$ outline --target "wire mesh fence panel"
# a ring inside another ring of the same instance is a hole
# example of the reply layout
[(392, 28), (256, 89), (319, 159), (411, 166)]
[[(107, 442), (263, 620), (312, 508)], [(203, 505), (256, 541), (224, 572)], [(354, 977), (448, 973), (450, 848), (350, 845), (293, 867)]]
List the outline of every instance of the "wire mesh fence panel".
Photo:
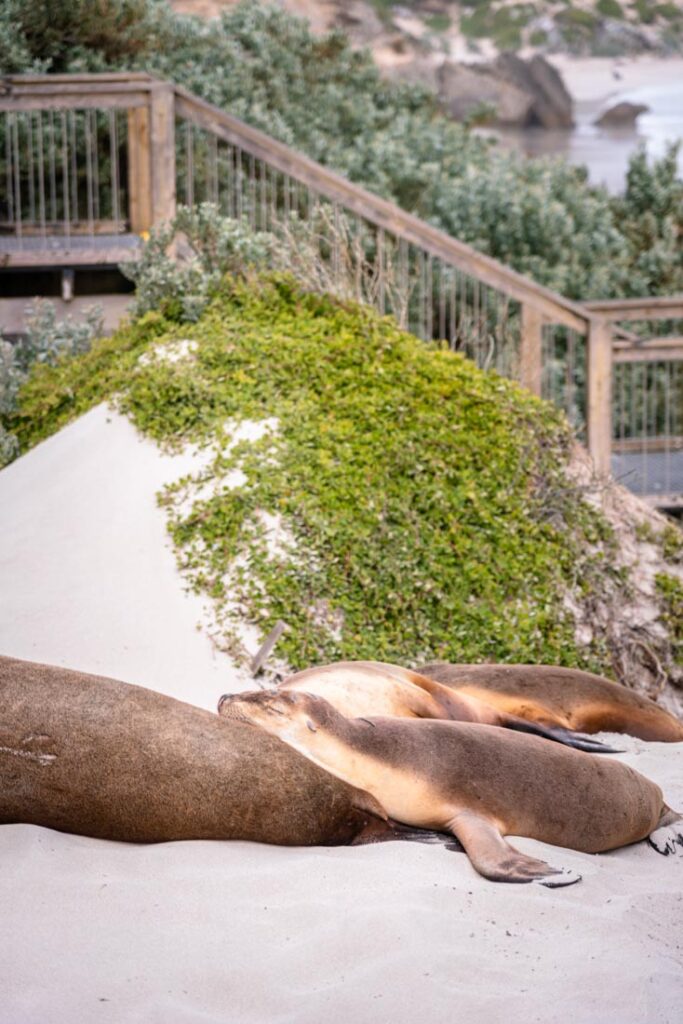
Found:
[(13, 238), (19, 248), (31, 239), (76, 235), (116, 234), (125, 232), (127, 217), (126, 159), (126, 111), (87, 109), (83, 110), (7, 111), (0, 118), (0, 234)]
[(618, 324), (614, 375), (613, 470), (620, 480), (636, 493), (655, 496), (683, 495), (683, 317), (673, 307), (656, 317), (620, 320)]
[(586, 336), (572, 329), (556, 325), (544, 325), (542, 336), (542, 366), (541, 393), (543, 397), (551, 401), (563, 410), (580, 438), (585, 439), (586, 434), (587, 368)]
[(321, 195), (291, 173), (285, 173), (234, 144), (226, 142), (184, 118), (179, 118), (176, 138), (177, 200), (188, 205), (212, 201), (224, 215), (245, 221), (252, 229), (276, 235), (286, 253), (286, 265), (309, 286), (370, 304), (383, 315), (392, 314), (400, 324), (424, 340), (441, 340), (483, 366), (513, 377), (517, 374), (520, 326), (520, 303), (422, 248)]
[(614, 418), (613, 425), (613, 472), (622, 483), (635, 493), (654, 496), (683, 494), (683, 364), (680, 354), (678, 360), (632, 361), (617, 363), (615, 367), (613, 397)]

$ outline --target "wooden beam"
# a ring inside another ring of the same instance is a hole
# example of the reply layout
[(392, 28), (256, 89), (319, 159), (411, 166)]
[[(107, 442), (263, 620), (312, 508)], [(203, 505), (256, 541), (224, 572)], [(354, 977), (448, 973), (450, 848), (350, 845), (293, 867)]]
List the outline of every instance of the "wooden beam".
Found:
[(0, 96), (0, 112), (20, 112), (50, 110), (83, 109), (129, 109), (137, 107), (146, 107), (148, 103), (148, 93), (139, 90), (135, 92), (115, 93), (101, 92), (62, 94), (19, 96)]
[(106, 72), (92, 72), (57, 74), (20, 74), (10, 75), (3, 78), (1, 88), (11, 88), (20, 86), (33, 85), (43, 86), (47, 80), (58, 85), (84, 82), (96, 85), (105, 82), (151, 82), (157, 80), (147, 72), (132, 72), (128, 71), (116, 72)]
[[(115, 294), (77, 296), (68, 302), (58, 297), (48, 296), (49, 301), (55, 306), (59, 319), (70, 315), (77, 319), (84, 315), (85, 310), (94, 306), (100, 306), (103, 312), (104, 328), (106, 333), (113, 332), (126, 315), (134, 299), (134, 294)], [(0, 322), (7, 333), (15, 334), (22, 333), (26, 327), (26, 311), (32, 300), (29, 296), (20, 298), (0, 298)]]
[(128, 111), (127, 140), (128, 174), (128, 214), (131, 231), (137, 234), (150, 230), (153, 223), (151, 172), (150, 112), (148, 107)]
[(613, 439), (612, 447), (613, 453), (657, 453), (668, 452), (672, 453), (683, 452), (683, 437), (653, 436), (653, 437)]
[(587, 340), (587, 398), (586, 403), (587, 445), (598, 473), (607, 474), (610, 470), (612, 430), (612, 333), (608, 322), (595, 317), (590, 324)]
[[(683, 337), (674, 339), (653, 339), (652, 342), (648, 341), (645, 345), (634, 346), (626, 348), (614, 348), (613, 359), (616, 364), (631, 363), (664, 362), (676, 362), (683, 361)], [(656, 342), (670, 340), (676, 344), (660, 344)]]
[(101, 235), (96, 245), (70, 245), (68, 240), (57, 242), (53, 237), (44, 248), (37, 246), (3, 250), (0, 238), (0, 267), (50, 268), (64, 266), (91, 266), (96, 265), (117, 266), (138, 255), (138, 246), (131, 245), (129, 240), (132, 236), (119, 236), (120, 242), (116, 239), (106, 239)]
[(683, 319), (683, 295), (657, 297), (590, 301), (583, 303), (590, 312), (597, 314), (611, 322), (643, 319), (647, 320), (666, 319)]
[(150, 100), (151, 170), (152, 214), (152, 224), (157, 225), (169, 221), (175, 216), (176, 208), (175, 114), (175, 98), (173, 85), (164, 83), (155, 83), (151, 89)]
[(541, 396), (542, 374), (542, 349), (543, 339), (542, 332), (544, 319), (537, 309), (526, 302), (522, 305), (519, 378), (521, 384), (537, 396)]

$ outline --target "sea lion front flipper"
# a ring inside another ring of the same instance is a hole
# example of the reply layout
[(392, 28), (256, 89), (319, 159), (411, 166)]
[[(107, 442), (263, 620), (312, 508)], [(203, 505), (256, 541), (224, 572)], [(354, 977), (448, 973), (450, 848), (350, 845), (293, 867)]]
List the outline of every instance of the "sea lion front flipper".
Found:
[(574, 871), (554, 868), (545, 862), (525, 855), (518, 851), (505, 840), (498, 829), (488, 819), (469, 811), (459, 811), (448, 823), (448, 827), (463, 846), (475, 870), (489, 880), (516, 883), (537, 882), (547, 887), (554, 888), (573, 884), (581, 880), (581, 876)]
[(530, 721), (511, 715), (506, 715), (504, 720), (501, 724), (510, 729), (528, 733), (581, 750), (594, 753), (620, 753), (624, 751), (609, 746), (593, 738), (571, 730), (562, 726), (548, 725), (535, 721)]

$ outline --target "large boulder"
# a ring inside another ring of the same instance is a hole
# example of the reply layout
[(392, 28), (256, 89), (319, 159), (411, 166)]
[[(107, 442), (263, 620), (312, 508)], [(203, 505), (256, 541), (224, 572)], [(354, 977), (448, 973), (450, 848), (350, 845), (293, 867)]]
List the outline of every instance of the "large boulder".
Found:
[(464, 120), (484, 104), (488, 104), (495, 108), (497, 122), (501, 124), (514, 125), (526, 124), (529, 120), (534, 99), (530, 94), (496, 75), (491, 67), (480, 65), (465, 65), (444, 61), (438, 72), (438, 90), (441, 103), (448, 114), (458, 120)]
[(573, 101), (560, 74), (544, 57), (537, 55), (527, 62), (511, 52), (498, 55), (492, 66), (493, 71), (504, 81), (526, 93), (532, 98), (532, 102), (527, 123), (537, 124), (547, 128), (571, 128), (573, 124)]

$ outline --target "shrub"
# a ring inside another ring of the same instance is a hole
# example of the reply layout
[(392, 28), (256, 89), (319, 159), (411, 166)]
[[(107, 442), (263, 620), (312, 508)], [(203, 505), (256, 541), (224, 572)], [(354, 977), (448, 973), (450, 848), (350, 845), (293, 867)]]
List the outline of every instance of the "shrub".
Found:
[(27, 335), (14, 345), (0, 338), (0, 468), (19, 454), (19, 443), (17, 438), (8, 428), (18, 405), (19, 393), (33, 366), (41, 364), (53, 366), (66, 356), (78, 356), (88, 351), (94, 339), (103, 333), (102, 310), (98, 306), (86, 309), (82, 320), (76, 321), (70, 317), (58, 322), (55, 305), (47, 300), (35, 300), (30, 306), (26, 321)]
[[(251, 267), (265, 267), (273, 264), (275, 241), (271, 235), (252, 232), (246, 223), (222, 217), (214, 204), (204, 203), (192, 208), (180, 207), (172, 224), (160, 227), (152, 232), (139, 257), (121, 266), (122, 271), (136, 286), (134, 312), (138, 317), (151, 310), (159, 309), (170, 317), (190, 321), (197, 320), (206, 306), (212, 293), (225, 274)], [(176, 238), (176, 253), (171, 252), (172, 244)]]
[(604, 17), (619, 20), (624, 19), (624, 12), (618, 0), (597, 0), (596, 7), (596, 11)]

